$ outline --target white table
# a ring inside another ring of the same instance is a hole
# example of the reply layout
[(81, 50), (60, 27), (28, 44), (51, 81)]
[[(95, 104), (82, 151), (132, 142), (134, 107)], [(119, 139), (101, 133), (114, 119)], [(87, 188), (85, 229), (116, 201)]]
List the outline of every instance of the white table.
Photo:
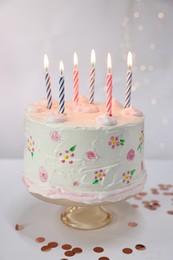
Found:
[[(60, 214), (62, 210), (62, 206), (52, 205), (36, 199), (27, 192), (21, 180), (23, 164), (23, 160), (0, 160), (1, 175), (0, 186), (0, 203), (1, 207), (0, 216), (0, 260), (8, 260), (12, 259), (19, 260), (29, 260), (33, 259), (42, 260), (58, 260), (62, 259), (87, 260), (96, 260), (103, 256), (107, 256), (110, 260), (121, 259), (128, 259), (130, 260), (141, 259), (173, 260), (173, 215), (167, 213), (168, 210), (173, 210), (173, 195), (163, 195), (166, 191), (160, 191), (160, 195), (152, 194), (151, 188), (158, 188), (158, 184), (173, 184), (173, 161), (147, 161), (146, 166), (148, 173), (148, 180), (145, 189), (147, 195), (142, 197), (143, 200), (158, 200), (161, 206), (154, 210), (150, 210), (144, 207), (142, 200), (132, 199), (108, 207), (113, 211), (113, 217), (116, 211), (118, 217), (116, 221), (114, 217), (111, 224), (101, 229), (90, 231), (83, 231), (70, 228), (62, 224), (60, 220)], [(70, 257), (64, 257), (64, 251), (61, 246), (68, 243), (75, 247), (77, 246), (83, 249), (83, 253)], [(48, 252), (41, 252), (40, 247), (51, 241), (57, 241), (60, 245)], [(35, 242), (35, 237), (42, 236), (46, 238), (46, 242), (39, 244)], [(146, 246), (146, 250), (140, 251), (135, 249), (135, 244), (142, 244)], [(100, 253), (96, 253), (92, 250), (96, 246), (104, 247), (104, 252)], [(121, 251), (126, 247), (133, 249), (133, 253), (128, 255)], [(15, 230), (15, 224), (24, 224), (24, 229), (20, 231)], [(129, 227), (128, 224), (131, 221), (138, 223), (138, 227)], [(137, 204), (139, 208), (133, 208), (130, 204)], [(173, 193), (173, 187), (168, 191)]]

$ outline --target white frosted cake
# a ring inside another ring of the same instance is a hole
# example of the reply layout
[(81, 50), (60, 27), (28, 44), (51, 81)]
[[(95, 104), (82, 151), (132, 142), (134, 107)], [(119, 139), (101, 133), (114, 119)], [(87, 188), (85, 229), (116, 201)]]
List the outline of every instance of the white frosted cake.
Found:
[(80, 98), (79, 106), (75, 107), (72, 102), (67, 102), (66, 107), (65, 114), (60, 116), (58, 113), (58, 106), (54, 100), (52, 109), (47, 109), (45, 100), (33, 104), (28, 107), (25, 114), (25, 127), (26, 143), (24, 161), (24, 167), (23, 180), (29, 192), (50, 199), (66, 200), (89, 204), (93, 203), (114, 202), (124, 199), (134, 195), (142, 190), (144, 186), (146, 178), (146, 174), (143, 161), (144, 139), (144, 118), (141, 112), (131, 107), (124, 110), (119, 102), (113, 100), (112, 109), (113, 116), (109, 117), (105, 115), (105, 104), (89, 105), (85, 98)]

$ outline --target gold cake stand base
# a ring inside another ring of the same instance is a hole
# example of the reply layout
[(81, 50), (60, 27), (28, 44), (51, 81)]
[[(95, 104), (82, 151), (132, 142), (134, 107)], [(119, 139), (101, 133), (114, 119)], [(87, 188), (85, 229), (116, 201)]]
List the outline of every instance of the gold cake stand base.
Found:
[[(100, 205), (104, 205), (102, 203), (99, 205), (92, 205), (94, 204), (89, 205), (84, 203), (79, 203), (72, 201), (64, 199), (53, 199), (45, 197), (39, 194), (31, 193), (33, 196), (46, 202), (60, 205), (64, 205), (69, 206), (61, 215), (61, 219), (64, 224), (68, 226), (72, 227), (76, 229), (87, 230), (91, 230), (101, 228), (110, 223), (112, 219), (112, 217), (111, 212), (110, 212), (104, 207)], [(106, 204), (111, 204), (109, 203), (103, 203)]]
[(97, 229), (103, 227), (108, 224), (109, 224), (112, 218), (112, 217), (111, 213), (101, 206), (87, 206), (77, 207), (73, 206), (68, 208), (61, 214), (61, 219), (64, 224), (71, 227), (78, 229), (86, 230), (90, 230)]

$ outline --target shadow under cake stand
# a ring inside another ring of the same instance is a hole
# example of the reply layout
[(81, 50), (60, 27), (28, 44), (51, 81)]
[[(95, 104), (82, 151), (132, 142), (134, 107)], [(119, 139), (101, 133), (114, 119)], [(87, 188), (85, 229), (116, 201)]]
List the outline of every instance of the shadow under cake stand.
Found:
[[(114, 202), (104, 202), (96, 204), (92, 204), (80, 203), (73, 201), (65, 199), (54, 199), (45, 197), (39, 194), (34, 193), (30, 192), (33, 196), (37, 198), (46, 202), (51, 203), (58, 205), (64, 205), (69, 207), (66, 210), (61, 213), (61, 219), (64, 224), (71, 227), (78, 229), (87, 230), (91, 230), (101, 228), (105, 226), (110, 223), (112, 219), (112, 215), (110, 211), (103, 206), (111, 204)], [(125, 199), (127, 199), (133, 196), (130, 196)]]

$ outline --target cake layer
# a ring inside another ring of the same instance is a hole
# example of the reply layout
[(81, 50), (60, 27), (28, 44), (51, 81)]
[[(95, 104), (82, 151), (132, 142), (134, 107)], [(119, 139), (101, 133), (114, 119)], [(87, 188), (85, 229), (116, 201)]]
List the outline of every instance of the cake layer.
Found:
[(66, 199), (78, 202), (87, 203), (99, 203), (103, 201), (117, 201), (133, 195), (140, 191), (143, 187), (146, 177), (143, 160), (144, 130), (144, 119), (142, 115), (139, 111), (132, 108), (124, 110), (118, 102), (113, 101), (113, 117), (110, 118), (104, 115), (105, 108), (104, 104), (89, 105), (84, 99), (75, 108), (71, 102), (66, 104), (66, 115), (58, 115), (58, 107), (55, 101), (52, 110), (47, 110), (44, 101), (31, 105), (26, 112), (25, 117), (25, 126), (26, 144), (24, 162), (24, 174), (23, 179), (30, 192), (39, 194), (45, 197), (55, 199)]

